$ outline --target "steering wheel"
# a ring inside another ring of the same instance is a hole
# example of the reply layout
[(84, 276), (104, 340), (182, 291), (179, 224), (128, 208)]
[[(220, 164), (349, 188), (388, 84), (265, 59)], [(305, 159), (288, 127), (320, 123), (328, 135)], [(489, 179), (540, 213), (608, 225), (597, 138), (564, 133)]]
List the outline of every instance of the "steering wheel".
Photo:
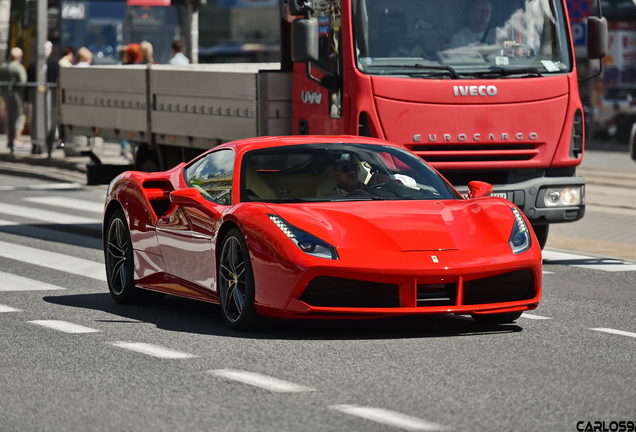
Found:
[(526, 57), (526, 58), (533, 57), (537, 54), (534, 48), (528, 44), (515, 42), (515, 43), (505, 49), (512, 51), (515, 56)]

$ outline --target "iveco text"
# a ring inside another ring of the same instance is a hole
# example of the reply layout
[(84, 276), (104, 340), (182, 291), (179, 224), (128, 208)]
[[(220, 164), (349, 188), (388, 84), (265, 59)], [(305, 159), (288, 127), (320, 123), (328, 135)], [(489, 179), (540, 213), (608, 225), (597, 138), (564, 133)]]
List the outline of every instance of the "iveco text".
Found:
[(496, 96), (498, 91), (497, 87), (493, 85), (489, 85), (487, 86), (483, 85), (477, 86), (474, 85), (470, 86), (453, 86), (453, 92), (454, 96)]

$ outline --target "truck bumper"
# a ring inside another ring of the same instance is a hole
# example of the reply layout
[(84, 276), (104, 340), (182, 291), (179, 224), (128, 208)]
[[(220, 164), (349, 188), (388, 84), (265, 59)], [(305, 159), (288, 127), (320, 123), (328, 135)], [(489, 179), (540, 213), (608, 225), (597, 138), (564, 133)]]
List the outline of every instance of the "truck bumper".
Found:
[[(525, 214), (533, 225), (573, 222), (581, 219), (585, 213), (585, 179), (581, 177), (542, 177), (517, 183), (502, 185), (493, 185), (493, 195), (503, 197), (517, 205)], [(581, 204), (574, 206), (545, 206), (545, 194), (549, 188), (569, 187), (580, 188)], [(467, 187), (461, 187), (457, 188), (462, 194), (467, 194)]]

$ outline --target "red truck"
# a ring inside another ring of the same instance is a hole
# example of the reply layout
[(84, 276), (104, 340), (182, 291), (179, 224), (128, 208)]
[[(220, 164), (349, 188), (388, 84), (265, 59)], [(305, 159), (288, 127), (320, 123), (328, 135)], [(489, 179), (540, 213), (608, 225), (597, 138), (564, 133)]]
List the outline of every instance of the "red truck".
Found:
[[(573, 48), (565, 0), (318, 0), (302, 3), (281, 1), (281, 64), (120, 67), (61, 70), (61, 125), (65, 133), (123, 139), (136, 143), (136, 168), (145, 170), (163, 169), (227, 140), (259, 135), (305, 134), (345, 134), (375, 137), (402, 144), (432, 165), (462, 191), (472, 179), (494, 184), (494, 193), (516, 203), (530, 219), (543, 247), (547, 239), (549, 224), (578, 221), (585, 213), (585, 180), (575, 174), (584, 152), (584, 122)], [(601, 60), (607, 48), (606, 20), (592, 17), (588, 21), (588, 58)]]

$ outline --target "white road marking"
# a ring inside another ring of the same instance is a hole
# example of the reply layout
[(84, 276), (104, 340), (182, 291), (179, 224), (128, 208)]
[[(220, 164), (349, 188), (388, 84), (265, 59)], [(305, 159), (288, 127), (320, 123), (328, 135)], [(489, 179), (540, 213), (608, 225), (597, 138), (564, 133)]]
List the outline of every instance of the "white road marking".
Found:
[(15, 291), (29, 291), (52, 290), (62, 290), (66, 288), (56, 286), (46, 283), (8, 273), (0, 272), (0, 292)]
[(51, 184), (41, 184), (28, 186), (27, 188), (33, 190), (57, 190), (76, 189), (80, 189), (83, 187), (78, 183), (55, 183)]
[(576, 267), (606, 271), (610, 272), (631, 271), (636, 271), (636, 264), (631, 263), (618, 260), (580, 255), (554, 251), (549, 251), (543, 250), (543, 260), (544, 264), (564, 264)]
[(451, 430), (452, 428), (446, 426), (388, 410), (379, 408), (366, 407), (355, 405), (333, 405), (329, 407), (344, 413), (387, 425), (411, 431), (438, 431)]
[(237, 370), (224, 369), (220, 370), (211, 370), (206, 372), (226, 379), (240, 382), (274, 392), (301, 392), (316, 391), (315, 389), (296, 384), (271, 377), (255, 373)]
[(606, 328), (593, 328), (589, 329), (592, 330), (602, 332), (619, 335), (632, 337), (636, 338), (636, 333)]
[(546, 274), (554, 274), (554, 272), (544, 271), (541, 273)]
[(102, 214), (104, 209), (104, 203), (59, 196), (43, 196), (39, 197), (29, 197), (23, 198), (25, 201), (52, 206), (65, 208)]
[(5, 305), (1, 305), (0, 303), (0, 313), (7, 312), (19, 312), (22, 310), (16, 309)]
[(19, 225), (18, 223), (10, 221), (2, 220), (0, 220), (0, 226), (12, 226)]
[(127, 349), (155, 357), (167, 359), (174, 359), (193, 358), (198, 356), (173, 350), (166, 348), (146, 343), (135, 343), (117, 342), (113, 342), (112, 345), (122, 348)]
[(0, 241), (0, 257), (16, 260), (27, 263), (70, 273), (104, 281), (106, 280), (104, 265), (97, 262), (71, 256), (6, 242)]
[(46, 327), (57, 330), (67, 333), (90, 333), (99, 332), (99, 330), (63, 321), (55, 320), (36, 320), (34, 321), (30, 321), (28, 322)]
[(522, 313), (521, 317), (530, 319), (541, 320), (546, 320), (551, 319), (553, 318), (547, 317), (531, 314), (530, 314), (523, 312), (525, 313)]
[(16, 189), (16, 187), (14, 186), (0, 186), (0, 191), (12, 191)]
[(5, 203), (0, 203), (0, 213), (34, 220), (43, 221), (48, 223), (61, 224), (101, 224), (101, 219), (94, 219), (46, 210), (38, 209), (32, 207), (16, 205)]

